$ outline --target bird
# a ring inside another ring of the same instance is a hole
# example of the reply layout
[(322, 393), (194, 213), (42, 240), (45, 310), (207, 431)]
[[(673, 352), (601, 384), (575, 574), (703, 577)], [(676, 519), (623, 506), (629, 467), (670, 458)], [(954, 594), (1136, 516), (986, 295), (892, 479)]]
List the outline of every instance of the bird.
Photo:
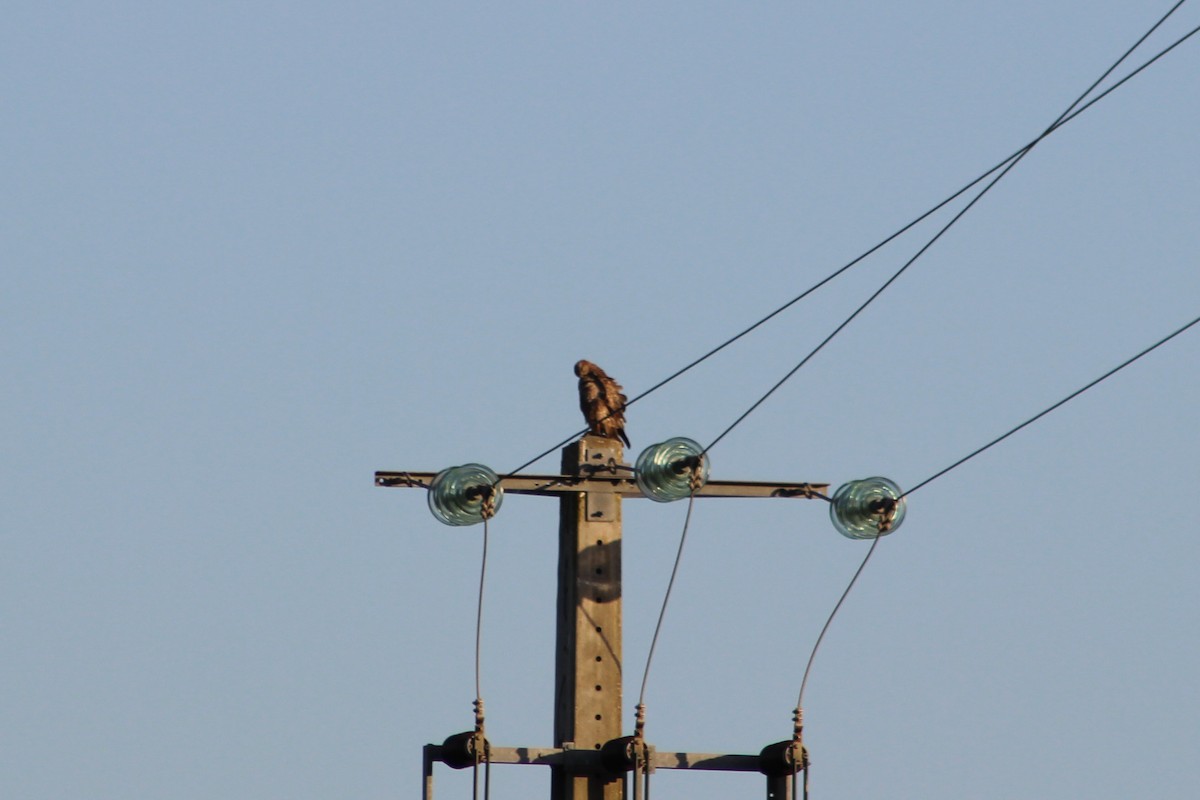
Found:
[(581, 410), (589, 427), (588, 433), (607, 438), (619, 438), (626, 446), (630, 446), (630, 442), (625, 432), (625, 422), (624, 411), (628, 400), (622, 392), (622, 386), (597, 365), (587, 360), (578, 360), (573, 371), (579, 379), (578, 385)]

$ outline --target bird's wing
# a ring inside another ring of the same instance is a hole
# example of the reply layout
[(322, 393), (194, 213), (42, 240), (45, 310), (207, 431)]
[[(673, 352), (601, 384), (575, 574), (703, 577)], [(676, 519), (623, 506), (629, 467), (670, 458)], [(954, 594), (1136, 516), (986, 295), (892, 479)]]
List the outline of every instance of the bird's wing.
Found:
[(622, 392), (622, 386), (611, 378), (607, 378), (604, 382), (604, 402), (617, 413), (623, 412), (627, 401), (626, 397)]

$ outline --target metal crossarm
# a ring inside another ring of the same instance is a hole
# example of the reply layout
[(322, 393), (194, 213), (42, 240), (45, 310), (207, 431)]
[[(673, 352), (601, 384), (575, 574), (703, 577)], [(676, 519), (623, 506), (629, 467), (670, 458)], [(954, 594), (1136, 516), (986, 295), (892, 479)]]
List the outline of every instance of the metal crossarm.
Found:
[[(502, 478), (499, 485), (506, 493), (529, 495), (549, 496), (582, 492), (600, 492), (632, 497), (644, 496), (631, 474), (605, 473), (597, 470), (588, 475), (515, 475)], [(695, 493), (697, 497), (756, 498), (766, 497), (787, 498), (827, 498), (830, 484), (802, 482), (798, 483), (743, 481), (710, 481)], [(382, 487), (428, 488), (437, 472), (412, 472), (378, 471), (375, 475), (375, 485)]]

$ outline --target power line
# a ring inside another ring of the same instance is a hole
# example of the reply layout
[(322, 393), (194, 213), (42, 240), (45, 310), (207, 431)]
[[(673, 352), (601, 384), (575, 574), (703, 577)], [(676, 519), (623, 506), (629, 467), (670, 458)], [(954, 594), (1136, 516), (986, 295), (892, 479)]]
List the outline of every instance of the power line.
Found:
[[(902, 497), (906, 497), (970, 460), (1105, 380), (1200, 322), (1200, 316), (1189, 322), (1122, 363), (996, 438), (927, 478), (905, 492)], [(802, 708), (804, 694), (812, 666), (822, 641), (834, 618), (873, 554), (881, 536), (875, 536), (870, 547), (826, 621), (817, 638), (805, 668), (797, 702), (797, 708)]]
[[(1102, 375), (1050, 406), (912, 487), (903, 494), (903, 499), (958, 467), (1085, 392), (1199, 323), (1200, 316), (1192, 320)], [(814, 644), (804, 670), (796, 705), (796, 715), (802, 714), (804, 695), (815, 659), (825, 636), (838, 612), (870, 560), (882, 536), (873, 537), (871, 545), (822, 627)]]
[(474, 665), (476, 700), (482, 700), (481, 687), (481, 644), (484, 598), (488, 548), (488, 517), (483, 518), (483, 531), (479, 586), (476, 617)]
[(684, 523), (675, 559), (649, 649), (644, 670), (638, 702), (639, 707), (644, 705), (646, 689), (652, 660), (659, 637), (671, 593), (679, 568), (686, 540), (692, 514), (695, 496), (694, 492), (688, 499), (688, 504)]
[(1027, 145), (961, 209), (923, 246), (807, 355), (705, 447), (705, 454), (718, 443), (759, 407), (871, 304), (1001, 180), (1039, 143), (1053, 132), (1084, 100), (1113, 71), (1186, 0), (1180, 0), (1130, 47), (1057, 117), (1040, 135)]
[(873, 554), (882, 535), (874, 537), (868, 551), (837, 602), (823, 626), (814, 644), (804, 671), (796, 705), (797, 709), (803, 709), (803, 699), (811, 669), (820, 646), (834, 618)]
[[(1200, 30), (1199, 25), (1088, 102), (1082, 102), (1104, 80), (1185, 1), (1180, 0), (1129, 48), (1036, 138), (941, 202), (828, 276), (742, 331), (630, 400), (628, 406), (647, 396), (759, 327), (849, 269), (943, 207), (998, 170), (1001, 171), (941, 228), (900, 268), (808, 354), (720, 434), (704, 449), (705, 453), (719, 442), (764, 402), (871, 304), (961, 218), (1040, 142)], [(1062, 405), (1168, 341), (1200, 321), (1199, 317), (1074, 393), (910, 489), (905, 496), (943, 475)], [(693, 495), (689, 503), (678, 548), (648, 653), (639, 694), (638, 707), (643, 708), (650, 669), (673, 586), (679, 569), (691, 518)], [(802, 709), (803, 697), (817, 653), (832, 622), (875, 551), (880, 537), (877, 536), (825, 622), (815, 642), (804, 671), (797, 700), (797, 713)], [(588, 431), (586, 427), (511, 471), (516, 473)]]
[(906, 497), (975, 457), (1105, 380), (1200, 322), (1199, 316), (1168, 335), (1077, 390), (1004, 433), (912, 487), (903, 494)]
[[(1034, 145), (1069, 123), (1200, 31), (1198, 25), (1088, 101), (1064, 116), (1039, 136), (1015, 151), (944, 199), (841, 267), (760, 319), (629, 400), (626, 407), (647, 397), (768, 322), (899, 237), (1011, 162), (1021, 157)], [(588, 431), (585, 427), (565, 438), (508, 472), (505, 477), (513, 475), (539, 461)], [(1182, 4), (1181, 0), (1151, 29), (1151, 32)], [(1144, 41), (1148, 33), (1138, 42)], [(1112, 67), (1105, 74), (1111, 73)]]

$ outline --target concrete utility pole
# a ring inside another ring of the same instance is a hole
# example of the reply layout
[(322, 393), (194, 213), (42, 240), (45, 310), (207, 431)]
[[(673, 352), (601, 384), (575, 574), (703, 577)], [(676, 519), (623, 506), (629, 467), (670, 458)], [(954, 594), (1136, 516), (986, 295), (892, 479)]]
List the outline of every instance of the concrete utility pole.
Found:
[[(663, 752), (644, 744), (639, 754), (630, 755), (628, 737), (622, 738), (621, 498), (643, 496), (631, 467), (623, 462), (620, 442), (590, 434), (562, 449), (561, 475), (521, 475), (504, 478), (500, 485), (505, 493), (560, 497), (555, 694), (554, 743), (552, 747), (486, 747), (489, 764), (537, 764), (551, 767), (552, 779), (551, 800), (624, 800), (629, 795), (625, 774), (636, 768), (632, 796), (641, 797), (636, 772), (660, 769), (687, 769), (756, 772), (767, 775), (767, 797), (776, 800), (792, 800), (796, 753), (787, 741), (769, 745), (758, 755)], [(801, 498), (827, 497), (828, 484), (709, 481), (694, 494), (698, 497), (758, 497)], [(464, 734), (424, 748), (423, 800), (433, 800), (433, 764), (438, 761), (460, 769), (476, 762), (451, 743), (468, 741)], [(376, 486), (429, 488), (436, 472), (375, 472)]]
[[(622, 672), (621, 495), (613, 491), (592, 491), (563, 493), (560, 504), (555, 693), (554, 746), (599, 751), (605, 743), (621, 736), (622, 700)], [(553, 768), (551, 800), (622, 800), (624, 776), (591, 771), (576, 772), (564, 767)], [(612, 439), (590, 436), (563, 448), (562, 474), (576, 476), (622, 461), (622, 444)]]

